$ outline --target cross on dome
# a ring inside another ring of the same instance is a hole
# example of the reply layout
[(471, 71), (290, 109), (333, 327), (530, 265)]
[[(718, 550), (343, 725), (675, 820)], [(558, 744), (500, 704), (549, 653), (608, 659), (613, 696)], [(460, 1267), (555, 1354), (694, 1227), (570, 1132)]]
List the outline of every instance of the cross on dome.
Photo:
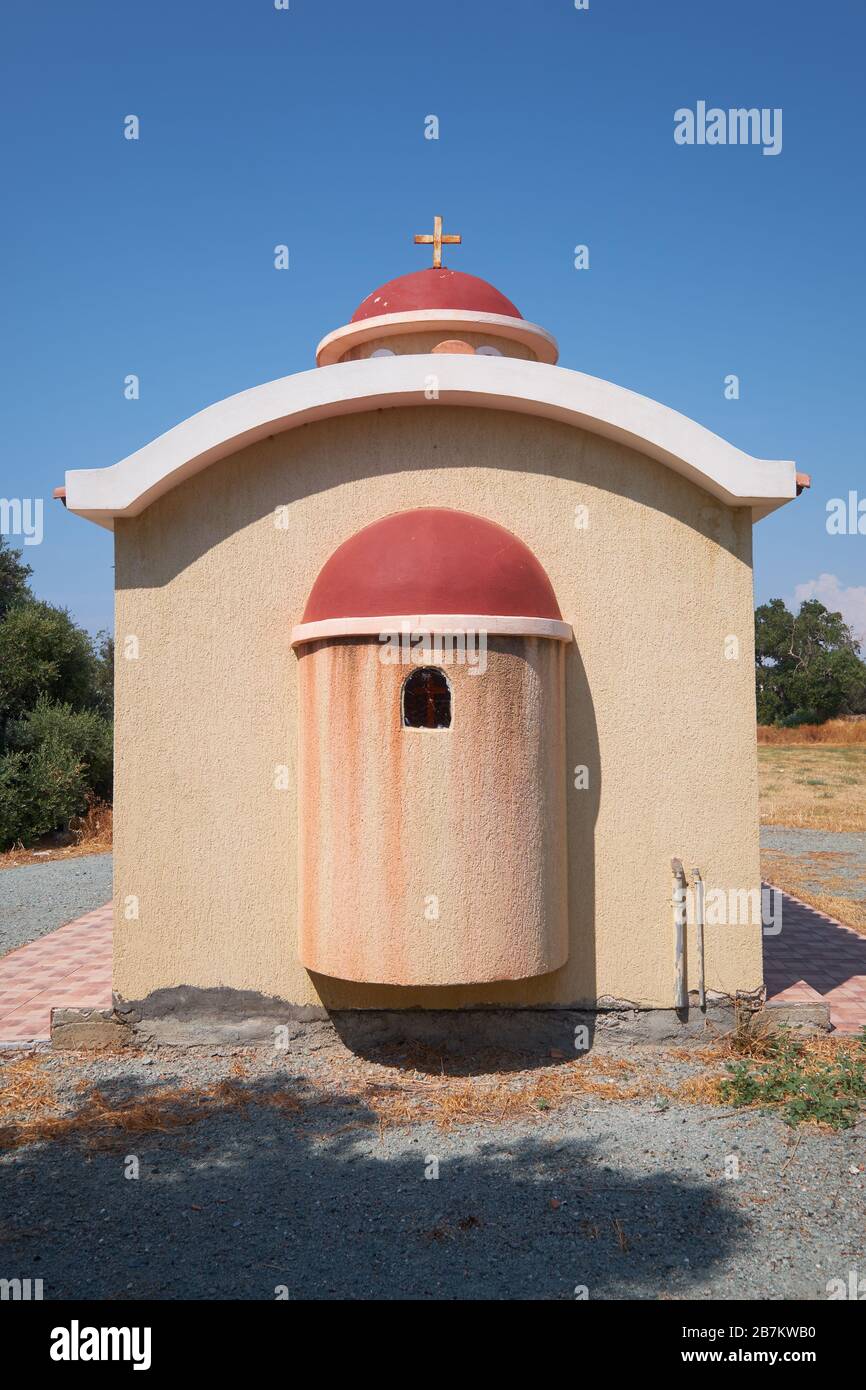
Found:
[(460, 234), (442, 235), (442, 217), (437, 215), (434, 219), (434, 227), (433, 234), (414, 234), (414, 244), (433, 244), (433, 269), (442, 269), (442, 244), (462, 244), (462, 238)]

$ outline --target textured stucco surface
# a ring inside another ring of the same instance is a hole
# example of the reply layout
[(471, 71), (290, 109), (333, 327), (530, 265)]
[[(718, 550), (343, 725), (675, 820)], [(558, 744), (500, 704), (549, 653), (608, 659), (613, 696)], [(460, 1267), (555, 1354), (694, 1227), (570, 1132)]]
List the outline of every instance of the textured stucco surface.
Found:
[[(554, 421), (435, 403), (326, 420), (276, 436), (210, 466), (116, 528), (117, 642), (136, 637), (139, 657), (117, 661), (116, 902), (115, 989), (128, 1000), (180, 985), (250, 989), (298, 1003), (342, 1008), (580, 1003), (608, 995), (652, 1006), (671, 1006), (673, 986), (670, 858), (699, 865), (709, 888), (752, 889), (759, 884), (750, 523), (749, 509), (730, 508), (666, 467), (618, 444)], [(577, 640), (566, 651), (569, 959), (559, 970), (529, 980), (439, 988), (370, 987), (306, 973), (297, 954), (298, 770), (298, 660), (288, 643), (315, 576), (333, 550), (357, 529), (390, 512), (418, 506), (456, 507), (492, 518), (526, 541), (546, 570)], [(755, 988), (761, 981), (760, 927), (745, 924), (707, 930), (707, 987), (724, 992)], [(588, 789), (573, 788), (573, 768), (587, 767)], [(696, 987), (694, 940), (689, 934), (689, 987)], [(587, 507), (588, 528), (575, 526), (576, 506)]]
[(407, 985), (476, 983), (545, 974), (564, 964), (567, 954), (564, 644), (541, 638), (500, 637), (490, 639), (483, 668), (454, 662), (444, 667), (451, 689), (452, 718), (449, 729), (404, 728), (401, 722), (401, 688), (413, 665), (382, 664), (383, 647), (376, 639), (350, 638), (307, 644), (298, 653), (300, 682), (299, 907), (300, 960), (312, 971), (348, 980)]

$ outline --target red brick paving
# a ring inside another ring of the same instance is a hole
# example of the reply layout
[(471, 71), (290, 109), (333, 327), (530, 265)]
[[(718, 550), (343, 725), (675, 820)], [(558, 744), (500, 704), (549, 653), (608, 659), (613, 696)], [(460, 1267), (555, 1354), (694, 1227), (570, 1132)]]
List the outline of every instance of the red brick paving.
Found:
[(829, 1003), (831, 1021), (837, 1032), (852, 1034), (866, 1026), (866, 937), (783, 892), (782, 897), (782, 930), (777, 936), (764, 936), (764, 971), (768, 1001), (815, 1002), (819, 1000)]
[[(109, 903), (0, 959), (0, 1043), (28, 1042), (48, 1039), (51, 1007), (60, 1005), (105, 1008), (111, 1004), (112, 908)], [(831, 1022), (839, 1033), (856, 1033), (866, 1025), (866, 938), (787, 894), (782, 894), (782, 931), (776, 936), (764, 936), (764, 966), (768, 1000), (806, 1002), (822, 999), (830, 1004)]]
[(108, 903), (0, 959), (0, 1043), (41, 1041), (49, 1037), (51, 1007), (60, 1005), (106, 1008), (111, 1002), (112, 940), (112, 904)]

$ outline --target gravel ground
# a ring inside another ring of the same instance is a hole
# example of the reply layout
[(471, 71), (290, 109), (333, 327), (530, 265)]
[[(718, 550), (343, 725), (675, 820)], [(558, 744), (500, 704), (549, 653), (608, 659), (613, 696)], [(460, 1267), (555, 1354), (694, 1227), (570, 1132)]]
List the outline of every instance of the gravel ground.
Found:
[[(839, 832), (776, 826), (761, 826), (761, 848), (781, 853), (799, 860), (804, 872), (804, 884), (811, 892), (820, 893), (827, 889), (826, 874), (831, 867), (833, 879), (844, 885), (846, 896), (866, 902), (866, 836), (860, 832)], [(806, 881), (810, 860), (819, 873), (814, 882)]]
[[(656, 1076), (670, 1082), (701, 1068), (678, 1053), (619, 1054), (651, 1078), (642, 1100), (603, 1100), (591, 1093), (518, 1119), (458, 1124), (446, 1132), (430, 1121), (381, 1130), (372, 1098), (416, 1080), (420, 1091), (443, 1084), (433, 1065), (413, 1074), (405, 1058), (365, 1060), (327, 1046), (304, 1057), (241, 1049), (106, 1056), (49, 1054), (35, 1063), (0, 1062), (0, 1066), (43, 1065), (70, 1104), (80, 1107), (84, 1082), (114, 1100), (174, 1084), (200, 1089), (228, 1077), (235, 1091), (206, 1115), (168, 1133), (124, 1133), (93, 1148), (84, 1135), (9, 1150), (0, 1159), (0, 1277), (42, 1277), (46, 1299), (274, 1299), (283, 1285), (292, 1299), (572, 1299), (581, 1284), (592, 1299), (825, 1299), (828, 1280), (866, 1269), (866, 1121), (840, 1135), (789, 1129), (775, 1117), (668, 1103), (651, 1095)], [(302, 1098), (298, 1110), (259, 1103), (286, 1088)], [(504, 1075), (509, 1086), (557, 1072), (549, 1060), (541, 1070)], [(739, 1161), (739, 1179), (725, 1179), (733, 1157)], [(138, 1180), (126, 1177), (133, 1156), (140, 1163)], [(484, 1075), (454, 1084), (476, 1087)], [(438, 1160), (438, 1179), (424, 1178)]]
[(111, 853), (77, 857), (34, 865), (25, 865), (0, 871), (0, 956), (43, 936), (69, 921), (106, 903), (112, 897), (112, 857)]

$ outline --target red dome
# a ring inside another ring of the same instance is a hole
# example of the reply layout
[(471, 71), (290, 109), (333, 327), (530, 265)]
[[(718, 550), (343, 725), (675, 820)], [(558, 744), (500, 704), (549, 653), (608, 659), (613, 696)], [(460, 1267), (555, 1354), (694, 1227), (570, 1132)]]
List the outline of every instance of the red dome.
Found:
[(393, 514), (362, 529), (340, 546), (325, 563), (311, 591), (303, 617), (305, 623), (341, 618), (439, 614), (512, 616), (561, 620), (561, 615), (553, 588), (542, 566), (528, 547), (508, 530), (484, 518), (445, 508), (428, 508)]
[(381, 315), (418, 310), (458, 310), (496, 314), (519, 319), (523, 317), (513, 303), (486, 281), (475, 276), (445, 268), (436, 269), (431, 267), (395, 278), (372, 292), (359, 306), (352, 317), (352, 323)]

